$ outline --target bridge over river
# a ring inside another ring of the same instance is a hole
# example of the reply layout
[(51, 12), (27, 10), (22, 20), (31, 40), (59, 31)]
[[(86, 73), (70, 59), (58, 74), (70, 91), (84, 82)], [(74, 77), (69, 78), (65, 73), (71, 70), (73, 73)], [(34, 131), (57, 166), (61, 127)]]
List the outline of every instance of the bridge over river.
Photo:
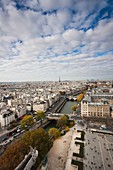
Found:
[[(49, 113), (47, 117), (49, 121), (50, 120), (57, 120), (63, 116), (64, 115), (66, 114), (60, 113), (50, 113), (50, 115)], [(69, 120), (70, 120), (74, 119), (72, 117), (76, 115), (73, 114), (69, 114), (68, 117), (69, 115)]]

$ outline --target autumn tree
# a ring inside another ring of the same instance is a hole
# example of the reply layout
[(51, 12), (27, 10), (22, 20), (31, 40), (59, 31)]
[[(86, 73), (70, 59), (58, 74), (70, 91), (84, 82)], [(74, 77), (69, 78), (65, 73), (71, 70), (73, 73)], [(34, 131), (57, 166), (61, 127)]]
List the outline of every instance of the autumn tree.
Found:
[(24, 116), (24, 117), (21, 121), (21, 127), (22, 129), (26, 129), (30, 127), (34, 124), (33, 116), (29, 115), (28, 116)]
[(8, 148), (0, 158), (0, 170), (14, 170), (23, 159), (25, 155), (28, 151), (27, 149), (26, 151), (25, 145), (20, 141), (16, 141), (16, 142), (8, 147)]
[(65, 128), (68, 123), (68, 119), (67, 116), (63, 115), (57, 122), (57, 127), (61, 128), (61, 129)]
[(30, 145), (31, 146), (34, 148), (35, 146), (39, 153), (37, 160), (37, 166), (39, 165), (41, 161), (47, 153), (51, 147), (52, 145), (52, 143), (48, 134), (44, 129), (40, 128), (35, 130), (26, 132), (22, 137), (22, 139), (9, 146), (8, 148), (0, 158), (0, 170), (14, 170), (19, 164), (23, 159), (25, 155), (29, 153), (30, 149)]
[(67, 133), (70, 129), (67, 125), (65, 129), (66, 131)]
[(82, 98), (83, 100), (84, 94), (82, 93), (77, 97), (77, 101), (80, 102), (81, 102)]
[(75, 124), (74, 120), (71, 120), (69, 124), (69, 126), (70, 128), (74, 126)]
[(71, 109), (74, 111), (76, 111), (77, 107), (76, 103), (75, 105), (73, 105)]
[(60, 91), (61, 96), (62, 95), (65, 95), (67, 93), (64, 91)]
[(49, 136), (54, 139), (56, 139), (60, 137), (61, 135), (60, 131), (56, 128), (50, 128), (48, 132)]

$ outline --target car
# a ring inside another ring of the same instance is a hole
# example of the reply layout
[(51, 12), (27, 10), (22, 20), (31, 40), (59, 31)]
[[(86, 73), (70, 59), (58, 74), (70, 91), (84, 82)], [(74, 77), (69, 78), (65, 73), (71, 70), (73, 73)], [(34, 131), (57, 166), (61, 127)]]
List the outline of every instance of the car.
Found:
[(3, 142), (7, 140), (9, 138), (5, 137), (7, 138), (3, 138), (2, 142), (3, 140)]
[(25, 131), (26, 130), (22, 130), (21, 133), (24, 133)]
[(21, 134), (19, 133), (17, 133), (12, 137), (15, 138)]
[(21, 128), (17, 128), (17, 132), (21, 132)]
[(38, 120), (37, 123), (40, 123), (41, 121), (42, 120)]

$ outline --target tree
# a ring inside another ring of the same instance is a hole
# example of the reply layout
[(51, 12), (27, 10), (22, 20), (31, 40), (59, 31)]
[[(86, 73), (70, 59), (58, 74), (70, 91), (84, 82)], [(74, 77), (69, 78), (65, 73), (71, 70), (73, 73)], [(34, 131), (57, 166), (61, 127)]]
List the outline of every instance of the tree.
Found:
[(26, 132), (23, 136), (22, 139), (22, 141), (26, 147), (27, 148), (30, 146), (35, 147), (36, 147), (36, 148), (39, 152), (39, 160), (41, 161), (47, 153), (50, 148), (52, 144), (49, 137), (48, 133), (42, 128), (38, 128), (38, 129), (31, 131)]
[(56, 128), (50, 128), (48, 133), (50, 137), (53, 137), (55, 139), (59, 138), (61, 135), (60, 131)]
[(30, 127), (34, 124), (33, 116), (29, 115), (30, 116), (24, 116), (24, 117), (21, 121), (21, 127), (22, 129), (26, 129)]
[(70, 128), (74, 126), (75, 124), (74, 120), (71, 120), (69, 124), (69, 126)]
[(45, 118), (45, 114), (44, 111), (40, 110), (39, 109), (36, 113), (36, 117), (41, 120)]
[(41, 120), (41, 125), (42, 123), (42, 119), (46, 118), (45, 117), (45, 113), (41, 110), (38, 110), (36, 113), (36, 118), (39, 120)]
[(68, 124), (68, 120), (67, 116), (63, 115), (57, 122), (57, 127), (62, 128), (60, 129), (64, 128), (66, 128), (64, 127)]
[(67, 125), (65, 129), (66, 131), (67, 133), (70, 129)]
[(52, 145), (52, 141), (51, 143), (50, 138), (48, 134), (44, 129), (40, 128), (39, 129), (31, 131), (26, 132), (22, 137), (22, 139), (9, 146), (8, 148), (0, 158), (0, 170), (14, 170), (23, 159), (25, 155), (29, 153), (30, 149), (30, 146), (34, 147), (32, 148), (36, 147), (36, 148), (39, 152), (39, 154), (37, 160), (37, 167), (41, 161), (47, 153), (51, 147)]
[(67, 93), (64, 91), (60, 91), (61, 96), (62, 95), (65, 95)]
[(14, 170), (21, 161), (23, 160), (24, 156), (27, 152), (25, 151), (28, 151), (24, 149), (26, 149), (24, 144), (20, 141), (16, 141), (16, 142), (9, 146), (8, 148), (0, 158), (0, 170)]
[(67, 120), (69, 120), (69, 116), (67, 114), (63, 115), (67, 117)]
[(75, 105), (73, 105), (71, 109), (74, 111), (76, 111), (77, 107), (76, 103)]
[(69, 126), (70, 122), (69, 117), (70, 116), (66, 114), (64, 115), (67, 119), (67, 124), (65, 125)]
[(84, 94), (82, 93), (77, 97), (77, 101), (80, 102), (81, 102), (82, 98), (83, 100)]

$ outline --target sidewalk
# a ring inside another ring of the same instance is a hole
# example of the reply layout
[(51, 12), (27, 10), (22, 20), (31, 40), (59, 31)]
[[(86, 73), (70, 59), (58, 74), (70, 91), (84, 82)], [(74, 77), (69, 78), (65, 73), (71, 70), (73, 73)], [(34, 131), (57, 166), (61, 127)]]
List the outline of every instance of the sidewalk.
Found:
[[(74, 166), (71, 165), (71, 163), (73, 156), (73, 152), (79, 153), (79, 150), (80, 146), (75, 145), (75, 141), (76, 137), (80, 137), (81, 135), (81, 133), (76, 130), (76, 126), (73, 126), (75, 127), (71, 128), (69, 132), (68, 132), (63, 136), (56, 140), (55, 141), (52, 148), (51, 149), (48, 154), (48, 166), (47, 170), (78, 170), (78, 167)], [(77, 128), (77, 129), (81, 129), (82, 128)]]
[(2, 130), (4, 129), (0, 129), (0, 137), (4, 135), (9, 131), (6, 129)]
[(51, 170), (63, 170), (65, 169), (65, 165), (67, 160), (68, 151), (71, 141), (72, 137), (71, 135), (71, 131), (68, 132), (63, 136), (58, 139), (56, 139), (54, 143), (52, 148), (51, 149), (48, 154), (48, 169)]

